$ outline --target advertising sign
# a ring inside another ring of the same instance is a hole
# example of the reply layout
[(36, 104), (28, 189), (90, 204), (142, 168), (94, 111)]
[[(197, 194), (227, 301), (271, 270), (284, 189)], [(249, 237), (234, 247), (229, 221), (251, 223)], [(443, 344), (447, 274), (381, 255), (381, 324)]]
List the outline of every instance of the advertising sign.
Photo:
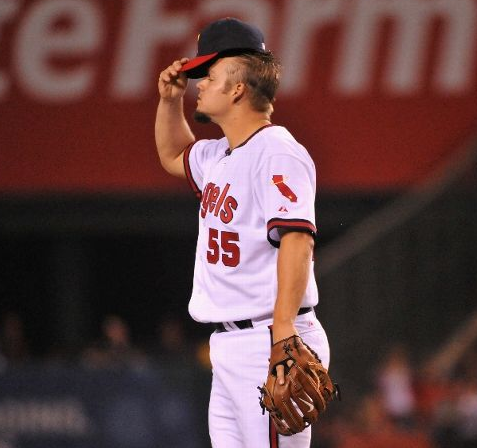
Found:
[[(89, 191), (188, 191), (184, 182), (172, 179), (159, 167), (154, 140), (154, 119), (158, 100), (157, 81), (160, 71), (180, 56), (194, 56), (197, 33), (207, 23), (223, 16), (235, 16), (260, 26), (267, 38), (266, 46), (277, 54), (283, 65), (283, 75), (273, 117), (274, 123), (285, 125), (310, 152), (317, 165), (319, 186), (332, 189), (400, 189), (419, 181), (448, 162), (462, 145), (472, 140), (477, 129), (477, 0), (218, 0), (190, 1), (142, 0), (0, 0), (0, 192)], [(197, 138), (222, 136), (217, 126), (192, 125)], [(196, 90), (192, 82), (186, 100), (187, 115), (193, 113)]]

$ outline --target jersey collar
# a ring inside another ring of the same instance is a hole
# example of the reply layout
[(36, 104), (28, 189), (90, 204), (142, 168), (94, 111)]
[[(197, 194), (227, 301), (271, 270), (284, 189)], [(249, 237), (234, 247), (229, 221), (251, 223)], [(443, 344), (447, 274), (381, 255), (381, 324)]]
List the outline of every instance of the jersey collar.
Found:
[(234, 150), (245, 145), (246, 144), (257, 134), (264, 129), (269, 127), (274, 126), (271, 122), (270, 124), (267, 124), (259, 128), (253, 133), (244, 141), (240, 144), (236, 146), (236, 147), (232, 149), (228, 148), (226, 149), (225, 153), (227, 156), (231, 154)]

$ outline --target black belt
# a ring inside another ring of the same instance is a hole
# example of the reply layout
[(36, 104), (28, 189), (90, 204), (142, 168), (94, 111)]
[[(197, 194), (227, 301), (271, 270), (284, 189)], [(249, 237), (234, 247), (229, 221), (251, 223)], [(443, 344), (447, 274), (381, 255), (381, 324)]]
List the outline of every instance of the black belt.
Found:
[[(239, 321), (235, 321), (231, 322), (238, 328), (234, 328), (230, 325), (226, 326), (225, 323), (220, 322), (218, 323), (214, 323), (215, 328), (216, 332), (223, 332), (230, 331), (238, 329), (240, 330), (249, 328), (253, 328), (252, 319), (246, 319)], [(302, 315), (312, 311), (314, 309), (311, 307), (305, 307), (299, 309), (297, 315)]]

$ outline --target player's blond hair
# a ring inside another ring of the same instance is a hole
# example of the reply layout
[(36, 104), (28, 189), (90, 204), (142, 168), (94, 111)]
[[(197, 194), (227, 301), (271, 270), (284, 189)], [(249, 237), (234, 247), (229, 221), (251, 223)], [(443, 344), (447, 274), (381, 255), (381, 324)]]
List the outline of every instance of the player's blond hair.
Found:
[(275, 95), (279, 85), (281, 67), (272, 52), (256, 53), (235, 54), (227, 69), (228, 78), (226, 84), (227, 91), (234, 84), (244, 82), (248, 88), (248, 95), (250, 103), (254, 109), (260, 112), (266, 112), (270, 114), (274, 111), (272, 104), (275, 100)]

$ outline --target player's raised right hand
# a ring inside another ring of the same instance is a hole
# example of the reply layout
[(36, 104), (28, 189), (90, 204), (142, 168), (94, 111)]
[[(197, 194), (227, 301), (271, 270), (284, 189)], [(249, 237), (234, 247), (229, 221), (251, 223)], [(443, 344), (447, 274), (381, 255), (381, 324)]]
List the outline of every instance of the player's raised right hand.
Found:
[(179, 71), (185, 63), (190, 59), (187, 58), (183, 58), (175, 61), (160, 74), (158, 84), (159, 93), (162, 99), (170, 101), (181, 98), (184, 96), (188, 82), (186, 75), (182, 72)]

